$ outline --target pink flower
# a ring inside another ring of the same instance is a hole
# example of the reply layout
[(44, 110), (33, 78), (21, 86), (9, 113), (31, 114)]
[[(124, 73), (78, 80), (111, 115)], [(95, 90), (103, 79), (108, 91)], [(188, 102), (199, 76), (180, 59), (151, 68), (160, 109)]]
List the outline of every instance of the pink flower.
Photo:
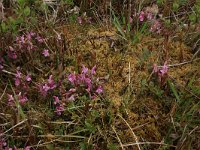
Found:
[(15, 77), (17, 78), (21, 78), (21, 74), (23, 74), (21, 72), (17, 70), (16, 73)]
[(32, 148), (30, 146), (26, 146), (24, 150), (30, 150)]
[(87, 20), (87, 22), (91, 24), (92, 22), (92, 17), (88, 17)]
[(25, 43), (25, 39), (23, 34), (20, 38), (21, 42), (20, 40), (21, 43)]
[(164, 65), (163, 65), (161, 70), (160, 71), (162, 76), (165, 74), (167, 74), (168, 70), (167, 62), (165, 62)]
[(32, 38), (30, 33), (28, 32), (26, 35), (26, 37), (30, 42), (31, 38)]
[(92, 68), (91, 73), (92, 75), (96, 74), (96, 65)]
[[(47, 87), (47, 89), (41, 84), (38, 85), (39, 91), (41, 93), (42, 96), (46, 97), (47, 93), (48, 90), (47, 90), (49, 88)], [(47, 90), (47, 91), (46, 91)]]
[(30, 75), (28, 74), (26, 77), (26, 81), (30, 82), (32, 79)]
[(73, 93), (76, 92), (76, 89), (74, 88), (72, 88), (68, 91)]
[(141, 11), (140, 14), (139, 19), (142, 23), (144, 21), (145, 15), (144, 11)]
[(19, 86), (21, 82), (19, 78), (15, 78), (15, 86)]
[(13, 95), (7, 94), (8, 98), (8, 105), (11, 106), (14, 104), (14, 99)]
[(50, 87), (46, 84), (43, 86), (42, 87), (45, 92), (48, 92), (49, 89), (50, 91)]
[(54, 80), (52, 79), (53, 77), (54, 76), (50, 75), (48, 80), (48, 84), (50, 88), (50, 89), (54, 89), (56, 86)]
[(18, 95), (18, 99), (20, 104), (23, 104), (28, 101), (28, 99), (25, 95), (24, 93), (22, 96), (21, 91)]
[(83, 65), (82, 66), (82, 73), (85, 74), (88, 72), (88, 68)]
[(54, 100), (54, 105), (56, 105), (60, 103), (60, 101), (58, 97), (57, 96), (53, 96)]
[(56, 111), (57, 115), (61, 115), (61, 114), (64, 110), (64, 106), (63, 105), (59, 105), (57, 106), (56, 107)]
[(129, 19), (130, 24), (131, 23), (133, 22), (133, 18), (131, 16)]
[(81, 24), (83, 23), (82, 17), (77, 17), (78, 23)]
[(159, 20), (155, 20), (151, 26), (150, 31), (151, 32), (155, 32), (160, 33), (161, 29), (161, 24)]
[(4, 67), (1, 63), (0, 65), (0, 69), (1, 71)]
[(158, 72), (158, 69), (157, 64), (153, 64), (153, 72), (156, 73)]
[(9, 46), (8, 56), (13, 59), (17, 59), (17, 55), (16, 52), (13, 47)]
[(44, 49), (42, 53), (45, 57), (48, 57), (49, 55), (49, 50), (45, 49)]
[(102, 86), (98, 86), (97, 90), (95, 92), (99, 94), (100, 94), (104, 91), (103, 90)]
[(152, 13), (149, 12), (147, 15), (147, 19), (152, 20), (153, 16)]
[(70, 101), (74, 101), (75, 99), (74, 95), (72, 95), (67, 99)]
[(92, 82), (90, 78), (85, 78), (84, 81), (87, 87), (88, 92), (91, 91), (92, 87)]
[(69, 74), (68, 79), (70, 82), (74, 84), (74, 83), (76, 79), (76, 75), (74, 73), (70, 73), (72, 74)]
[(35, 39), (40, 43), (43, 43), (44, 41), (45, 40), (38, 35)]

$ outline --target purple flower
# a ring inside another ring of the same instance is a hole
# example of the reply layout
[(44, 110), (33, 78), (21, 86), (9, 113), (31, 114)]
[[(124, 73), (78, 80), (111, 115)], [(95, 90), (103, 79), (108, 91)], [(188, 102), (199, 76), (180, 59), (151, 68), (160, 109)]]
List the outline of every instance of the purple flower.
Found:
[(81, 24), (83, 23), (83, 21), (82, 17), (77, 17), (78, 23)]
[(50, 91), (50, 87), (46, 84), (43, 86), (42, 87), (45, 92), (48, 92), (49, 89)]
[(28, 74), (26, 77), (26, 81), (30, 82), (32, 79), (30, 75)]
[(152, 13), (149, 12), (147, 15), (147, 19), (152, 20), (153, 16)]
[(49, 55), (49, 50), (45, 49), (44, 49), (42, 53), (45, 57), (48, 57)]
[(14, 104), (14, 99), (13, 95), (7, 94), (8, 98), (8, 105), (11, 106)]
[(26, 35), (26, 37), (30, 42), (31, 38), (32, 38), (30, 33), (28, 32)]
[(63, 105), (59, 105), (57, 106), (56, 107), (56, 111), (57, 115), (61, 115), (61, 114), (64, 110), (64, 106)]
[(70, 101), (74, 101), (75, 99), (74, 95), (72, 95), (67, 99)]
[(150, 31), (151, 32), (155, 32), (160, 33), (161, 31), (161, 24), (159, 20), (155, 20), (151, 26)]
[(96, 64), (91, 70), (91, 74), (93, 75), (96, 74)]
[(20, 40), (21, 43), (25, 43), (25, 39), (23, 34), (20, 38), (21, 42)]
[(73, 93), (76, 92), (76, 89), (74, 88), (72, 88), (68, 91)]
[(52, 79), (53, 77), (54, 76), (50, 75), (48, 80), (48, 84), (50, 88), (50, 89), (54, 89), (56, 86), (54, 80)]
[(139, 19), (142, 23), (144, 20), (145, 15), (144, 11), (141, 11), (140, 14)]
[(98, 86), (97, 90), (95, 92), (99, 94), (101, 94), (103, 91), (103, 89), (101, 85), (99, 86)]
[(21, 82), (19, 78), (15, 78), (14, 81), (15, 79), (15, 86), (19, 86)]
[(18, 99), (20, 104), (23, 104), (28, 101), (28, 99), (24, 93), (22, 96), (21, 91), (18, 95)]
[(88, 17), (87, 20), (87, 22), (91, 24), (92, 22), (92, 17)]
[(83, 65), (82, 66), (82, 74), (86, 74), (88, 72), (88, 68)]
[[(48, 89), (48, 86), (46, 87), (41, 84), (38, 85), (39, 91), (41, 93), (42, 96), (46, 97), (47, 93), (48, 90), (47, 90)], [(47, 91), (46, 91), (47, 90)]]
[(153, 72), (156, 73), (158, 72), (158, 69), (157, 64), (153, 64)]
[(166, 74), (167, 74), (168, 70), (167, 62), (165, 62), (164, 65), (163, 65), (161, 70), (160, 71), (162, 76)]
[(68, 79), (70, 82), (74, 84), (76, 80), (76, 75), (74, 73), (70, 73), (72, 74), (69, 74)]
[(44, 41), (45, 40), (38, 35), (35, 39), (40, 43), (43, 43)]
[(21, 74), (23, 74), (21, 72), (17, 70), (16, 73), (15, 77), (17, 78), (21, 78)]
[(1, 71), (4, 67), (1, 63), (0, 65), (0, 69)]
[(90, 78), (85, 78), (84, 81), (85, 83), (88, 88), (87, 87), (88, 92), (91, 91), (92, 87), (92, 82)]
[(24, 150), (30, 150), (31, 149), (30, 146), (26, 146)]
[(9, 46), (8, 56), (13, 59), (17, 59), (17, 55), (13, 47)]
[(129, 19), (130, 24), (131, 23), (133, 22), (133, 18), (131, 16)]
[(58, 97), (57, 96), (53, 96), (54, 100), (54, 105), (56, 105), (60, 103), (60, 101)]

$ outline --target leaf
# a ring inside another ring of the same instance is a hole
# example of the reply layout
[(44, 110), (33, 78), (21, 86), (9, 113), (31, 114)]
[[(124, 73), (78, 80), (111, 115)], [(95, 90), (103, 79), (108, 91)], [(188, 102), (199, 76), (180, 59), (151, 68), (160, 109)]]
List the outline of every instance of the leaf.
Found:
[(3, 21), (1, 24), (1, 28), (3, 32), (6, 32), (8, 28), (7, 27), (5, 23)]
[(31, 11), (30, 10), (30, 9), (27, 5), (24, 10), (24, 14), (25, 16), (29, 16)]
[(85, 125), (88, 130), (92, 133), (95, 133), (96, 131), (95, 125), (94, 127), (89, 121), (85, 121)]
[(17, 1), (20, 5), (24, 5), (25, 4), (25, 0), (17, 0)]
[(174, 84), (169, 80), (167, 80), (171, 90), (176, 98), (177, 102), (180, 103), (181, 101), (176, 89), (175, 88)]

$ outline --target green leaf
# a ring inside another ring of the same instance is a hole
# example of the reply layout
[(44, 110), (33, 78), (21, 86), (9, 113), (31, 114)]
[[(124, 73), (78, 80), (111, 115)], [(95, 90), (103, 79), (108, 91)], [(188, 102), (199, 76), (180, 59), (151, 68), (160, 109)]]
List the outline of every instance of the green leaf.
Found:
[(20, 5), (24, 5), (25, 4), (25, 0), (17, 0), (17, 1)]
[(196, 18), (197, 19), (195, 14), (194, 13), (190, 15), (189, 16), (189, 20), (194, 23), (196, 22)]
[(8, 28), (4, 22), (1, 23), (1, 28), (3, 32), (6, 32)]
[(95, 133), (96, 131), (96, 130), (95, 126), (91, 125), (93, 124), (88, 121), (85, 121), (85, 125), (88, 130), (92, 133)]
[(109, 150), (117, 150), (117, 145), (115, 144), (108, 144), (107, 146)]
[(29, 16), (31, 11), (30, 10), (30, 9), (27, 5), (24, 10), (24, 14), (25, 16)]
[(176, 98), (177, 102), (180, 103), (181, 101), (177, 91), (173, 83), (169, 80), (167, 80), (171, 90)]
[(174, 11), (178, 11), (179, 5), (179, 4), (175, 2), (174, 4), (173, 2), (173, 9)]

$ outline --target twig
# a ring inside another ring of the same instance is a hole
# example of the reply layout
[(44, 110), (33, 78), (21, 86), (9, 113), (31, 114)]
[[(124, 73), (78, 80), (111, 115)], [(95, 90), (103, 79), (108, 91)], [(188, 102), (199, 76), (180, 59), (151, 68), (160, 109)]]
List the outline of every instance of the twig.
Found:
[[(197, 51), (195, 53), (192, 58), (193, 61), (194, 59), (198, 54), (200, 51), (200, 46)], [(200, 39), (199, 38), (199, 40), (200, 40)]]
[(116, 135), (122, 149), (123, 150), (124, 150), (124, 147), (118, 135), (117, 134), (117, 133), (114, 127), (112, 125), (112, 128)]
[[(200, 60), (200, 58), (196, 58), (198, 59), (191, 59), (190, 61), (186, 61), (184, 62), (175, 64), (167, 65), (169, 67), (175, 67), (183, 65), (194, 62), (195, 61), (196, 61)], [(158, 66), (158, 68), (162, 68), (164, 66)]]
[(0, 98), (0, 102), (3, 97), (7, 88), (8, 83), (7, 85), (6, 83), (6, 86)]
[(8, 71), (4, 69), (3, 68), (2, 72), (12, 75), (14, 75), (15, 77), (16, 74)]
[(26, 119), (22, 121), (12, 127), (3, 133), (0, 134), (0, 138), (2, 136), (11, 130), (20, 125), (27, 121), (29, 119)]
[(121, 115), (118, 115), (127, 125), (131, 131), (135, 139), (138, 149), (141, 150), (141, 149), (138, 143), (139, 143), (138, 140), (138, 138), (137, 137), (128, 123)]
[(138, 144), (143, 145), (149, 144), (158, 145), (162, 145), (170, 147), (172, 147), (176, 148), (176, 146), (167, 144), (160, 142), (140, 142), (138, 143), (133, 143), (127, 144), (123, 144), (123, 147), (133, 146)]

